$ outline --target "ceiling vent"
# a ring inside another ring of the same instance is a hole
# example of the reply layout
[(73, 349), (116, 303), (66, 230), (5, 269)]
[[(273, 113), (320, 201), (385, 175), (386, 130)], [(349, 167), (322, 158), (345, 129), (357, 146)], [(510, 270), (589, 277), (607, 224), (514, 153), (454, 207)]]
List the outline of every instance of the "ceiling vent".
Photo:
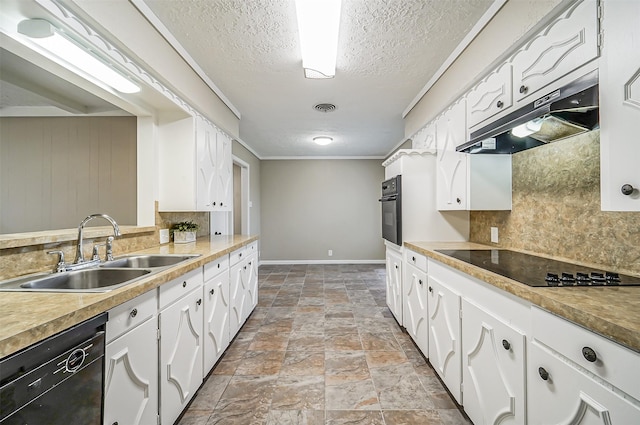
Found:
[(314, 105), (314, 109), (320, 112), (324, 112), (325, 113), (334, 111), (337, 107), (333, 104), (327, 103), (322, 103)]

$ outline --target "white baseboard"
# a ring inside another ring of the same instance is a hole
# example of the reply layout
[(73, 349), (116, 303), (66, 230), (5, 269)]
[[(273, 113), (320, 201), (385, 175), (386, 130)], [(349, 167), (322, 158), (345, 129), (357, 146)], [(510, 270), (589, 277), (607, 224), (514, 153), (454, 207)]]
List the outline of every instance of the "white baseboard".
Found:
[(380, 259), (378, 260), (261, 260), (259, 265), (285, 265), (308, 264), (385, 264), (385, 259)]

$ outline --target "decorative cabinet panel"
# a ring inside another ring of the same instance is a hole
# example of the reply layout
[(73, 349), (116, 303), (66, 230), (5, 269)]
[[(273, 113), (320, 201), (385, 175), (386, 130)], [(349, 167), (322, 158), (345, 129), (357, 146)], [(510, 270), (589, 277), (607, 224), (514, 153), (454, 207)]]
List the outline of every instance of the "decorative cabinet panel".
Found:
[(242, 268), (246, 275), (245, 279), (247, 283), (247, 290), (244, 316), (246, 320), (257, 305), (258, 301), (258, 269), (257, 252), (247, 257), (246, 263), (246, 269)]
[(593, 0), (579, 0), (537, 34), (512, 56), (511, 62), (513, 67), (513, 94), (515, 103), (529, 102), (529, 96), (536, 93), (541, 89), (590, 61), (598, 56), (598, 31), (597, 2)]
[(602, 211), (640, 211), (640, 142), (637, 130), (637, 124), (640, 120), (640, 25), (640, 1), (607, 0), (603, 2), (603, 26), (604, 40), (599, 73), (600, 83), (600, 112), (601, 186), (601, 201)]
[(437, 163), (437, 175), (436, 180), (437, 204), (438, 210), (465, 210), (467, 206), (467, 154), (456, 152), (456, 146), (460, 145), (466, 141), (466, 116), (464, 99), (460, 99), (446, 110), (436, 121)]
[(403, 323), (408, 333), (425, 356), (428, 356), (429, 335), (428, 322), (428, 286), (427, 273), (408, 262), (405, 266), (405, 275), (403, 283), (404, 292)]
[(108, 425), (116, 424), (148, 425), (157, 423), (158, 407), (158, 357), (157, 322), (154, 314), (153, 319), (148, 320), (107, 345), (105, 353), (105, 376), (104, 415), (103, 424)]
[(227, 268), (204, 284), (204, 333), (203, 356), (203, 379), (210, 371), (229, 345), (231, 336), (229, 331), (230, 315), (229, 269)]
[(412, 137), (412, 149), (437, 149), (436, 140), (436, 132), (435, 123), (431, 122), (422, 129)]
[(626, 399), (620, 394), (598, 383), (582, 373), (576, 368), (534, 341), (529, 347), (527, 391), (528, 407), (528, 424), (535, 424), (614, 425), (640, 424), (640, 407)]
[(464, 349), (463, 357), (464, 409), (475, 425), (512, 424), (524, 424), (526, 416), (525, 407), (525, 378), (526, 374), (525, 363), (525, 335), (499, 320), (488, 311), (464, 299), (462, 305), (462, 345)]
[(247, 308), (245, 305), (248, 301), (247, 297), (248, 289), (247, 275), (245, 271), (246, 266), (245, 262), (241, 262), (232, 266), (230, 270), (230, 334), (235, 335), (245, 321), (244, 313)]
[(466, 94), (467, 106), (467, 121), (468, 127), (472, 127), (480, 123), (497, 114), (507, 110), (512, 106), (512, 73), (510, 64), (504, 64), (487, 76)]
[(460, 319), (461, 297), (438, 278), (430, 275), (428, 279), (428, 290), (429, 334), (428, 349), (430, 362), (451, 393), (458, 403), (462, 404), (461, 384), (462, 380), (461, 371), (461, 326)]
[(233, 186), (232, 179), (232, 139), (202, 117), (190, 117), (162, 124), (159, 127), (159, 211), (232, 211)]
[(203, 372), (202, 348), (203, 340), (203, 301), (202, 286), (200, 286), (159, 313), (160, 343), (160, 409), (161, 423), (167, 424), (174, 423), (184, 408), (194, 395), (202, 382)]
[(403, 325), (402, 272), (402, 257), (401, 253), (396, 251), (391, 248), (387, 247), (386, 252), (386, 303), (393, 315), (400, 325)]

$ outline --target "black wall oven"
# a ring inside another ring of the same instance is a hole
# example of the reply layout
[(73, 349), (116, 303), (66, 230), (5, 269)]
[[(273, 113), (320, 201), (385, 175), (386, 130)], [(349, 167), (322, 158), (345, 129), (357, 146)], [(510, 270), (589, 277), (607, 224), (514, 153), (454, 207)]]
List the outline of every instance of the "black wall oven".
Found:
[(379, 200), (382, 206), (382, 237), (387, 240), (397, 245), (402, 245), (402, 219), (401, 186), (401, 174), (387, 180), (382, 183), (382, 196)]

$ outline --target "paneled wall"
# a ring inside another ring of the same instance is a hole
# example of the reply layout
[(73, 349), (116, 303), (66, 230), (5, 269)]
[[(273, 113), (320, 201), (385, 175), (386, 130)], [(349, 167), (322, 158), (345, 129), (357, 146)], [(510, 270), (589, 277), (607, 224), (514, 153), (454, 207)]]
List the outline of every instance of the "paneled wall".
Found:
[(511, 212), (471, 212), (471, 241), (490, 244), (490, 227), (499, 227), (499, 247), (515, 248), (610, 266), (614, 269), (640, 273), (640, 212), (608, 212), (600, 210), (600, 192), (599, 130), (515, 154), (512, 159), (513, 175), (513, 203)]
[(43, 118), (1, 118), (0, 124), (0, 233), (14, 233), (77, 227), (82, 219), (92, 213), (105, 213), (111, 215), (120, 225), (136, 225), (136, 117), (47, 117)]

